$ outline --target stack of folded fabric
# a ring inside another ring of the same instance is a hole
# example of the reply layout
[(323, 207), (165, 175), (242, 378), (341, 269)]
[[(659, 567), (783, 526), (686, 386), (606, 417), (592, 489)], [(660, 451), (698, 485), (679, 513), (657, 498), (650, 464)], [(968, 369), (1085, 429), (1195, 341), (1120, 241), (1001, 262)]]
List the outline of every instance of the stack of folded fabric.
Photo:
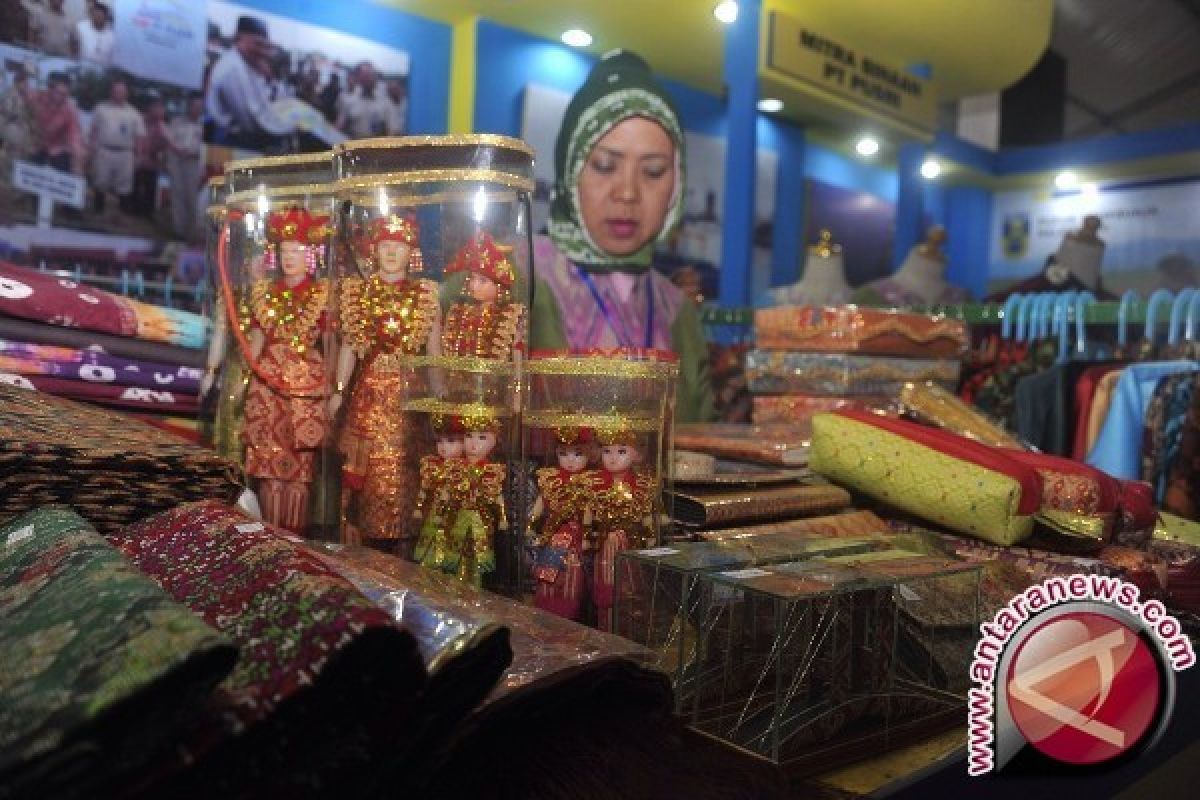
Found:
[(85, 402), (167, 418), (194, 419), (199, 410), (198, 394), (209, 330), (208, 319), (193, 313), (150, 305), (61, 278), (0, 262), (0, 283), (6, 288), (0, 295), (0, 382)]
[(944, 317), (894, 311), (864, 309), (851, 306), (822, 308), (785, 306), (758, 310), (755, 314), (756, 349), (747, 354), (747, 375), (754, 402), (754, 422), (787, 422), (806, 426), (815, 414), (840, 408), (873, 409), (890, 407), (905, 384), (931, 382), (954, 389), (960, 374), (960, 357), (968, 344), (965, 324)]
[(244, 488), (240, 469), (213, 452), (113, 412), (0, 384), (0, 521), (45, 505), (61, 503), (71, 505), (104, 534), (148, 516), (189, 501), (212, 498), (234, 503)]

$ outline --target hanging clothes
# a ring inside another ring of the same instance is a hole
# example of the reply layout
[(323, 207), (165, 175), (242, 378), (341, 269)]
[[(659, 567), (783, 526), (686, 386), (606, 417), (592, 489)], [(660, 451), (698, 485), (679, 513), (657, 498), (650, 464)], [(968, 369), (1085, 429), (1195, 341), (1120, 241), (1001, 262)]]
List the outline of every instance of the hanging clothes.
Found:
[(1178, 449), (1170, 463), (1163, 503), (1164, 510), (1192, 520), (1200, 520), (1200, 376), (1193, 376), (1190, 408), (1181, 420), (1178, 438)]
[[(1075, 384), (1075, 397), (1072, 429), (1074, 433), (1071, 457), (1075, 460), (1084, 461), (1098, 433), (1100, 425), (1107, 412), (1112, 391), (1125, 362), (1110, 362), (1105, 364), (1088, 368), (1080, 375)], [(1116, 373), (1116, 376), (1109, 380), (1103, 403), (1103, 412), (1100, 416), (1094, 431), (1089, 432), (1092, 410), (1099, 401), (1098, 395), (1100, 384), (1106, 376)]]
[(1087, 457), (1087, 463), (1120, 479), (1135, 480), (1141, 475), (1142, 432), (1146, 411), (1160, 379), (1175, 374), (1200, 371), (1200, 361), (1171, 361), (1136, 364), (1126, 367), (1118, 381), (1111, 406), (1095, 445)]
[(1143, 463), (1142, 480), (1153, 486), (1155, 502), (1160, 505), (1164, 500), (1170, 468), (1179, 451), (1184, 421), (1190, 408), (1197, 375), (1184, 373), (1160, 379), (1147, 409), (1143, 432)]

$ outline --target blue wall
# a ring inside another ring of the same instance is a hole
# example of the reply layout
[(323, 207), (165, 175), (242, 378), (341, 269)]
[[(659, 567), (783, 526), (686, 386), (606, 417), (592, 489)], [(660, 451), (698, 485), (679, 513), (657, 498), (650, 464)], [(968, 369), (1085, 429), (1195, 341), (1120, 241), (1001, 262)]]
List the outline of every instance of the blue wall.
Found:
[(409, 131), (420, 134), (444, 133), (447, 128), (450, 76), (451, 26), (406, 13), (381, 4), (362, 0), (236, 0), (242, 5), (375, 41), (407, 52), (411, 60), (409, 91)]

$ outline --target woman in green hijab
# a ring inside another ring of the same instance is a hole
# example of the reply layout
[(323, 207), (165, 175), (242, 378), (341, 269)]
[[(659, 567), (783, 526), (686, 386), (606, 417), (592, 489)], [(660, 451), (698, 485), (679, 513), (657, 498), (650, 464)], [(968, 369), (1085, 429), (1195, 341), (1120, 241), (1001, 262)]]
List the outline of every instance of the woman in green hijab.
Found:
[(604, 57), (571, 100), (558, 135), (555, 150), (555, 182), (548, 236), (537, 238), (534, 254), (536, 282), (531, 335), (531, 349), (655, 348), (673, 351), (680, 360), (676, 419), (681, 422), (709, 421), (714, 415), (706, 346), (696, 307), (667, 278), (651, 268), (654, 246), (665, 241), (682, 218), (684, 190), (684, 139), (675, 108), (640, 57), (619, 50)]

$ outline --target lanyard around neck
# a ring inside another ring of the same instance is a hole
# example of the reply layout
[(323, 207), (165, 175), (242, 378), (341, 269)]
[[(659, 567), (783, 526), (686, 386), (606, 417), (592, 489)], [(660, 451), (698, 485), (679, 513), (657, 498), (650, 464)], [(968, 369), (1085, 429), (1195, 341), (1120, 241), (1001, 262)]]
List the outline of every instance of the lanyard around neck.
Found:
[[(636, 347), (634, 339), (619, 316), (605, 303), (596, 286), (591, 276), (586, 271), (575, 267), (588, 289), (594, 301), (605, 319), (608, 326), (622, 347), (631, 348)], [(655, 312), (653, 287), (647, 285), (647, 315), (644, 336), (644, 349), (650, 349), (653, 345), (654, 333), (653, 329)]]

